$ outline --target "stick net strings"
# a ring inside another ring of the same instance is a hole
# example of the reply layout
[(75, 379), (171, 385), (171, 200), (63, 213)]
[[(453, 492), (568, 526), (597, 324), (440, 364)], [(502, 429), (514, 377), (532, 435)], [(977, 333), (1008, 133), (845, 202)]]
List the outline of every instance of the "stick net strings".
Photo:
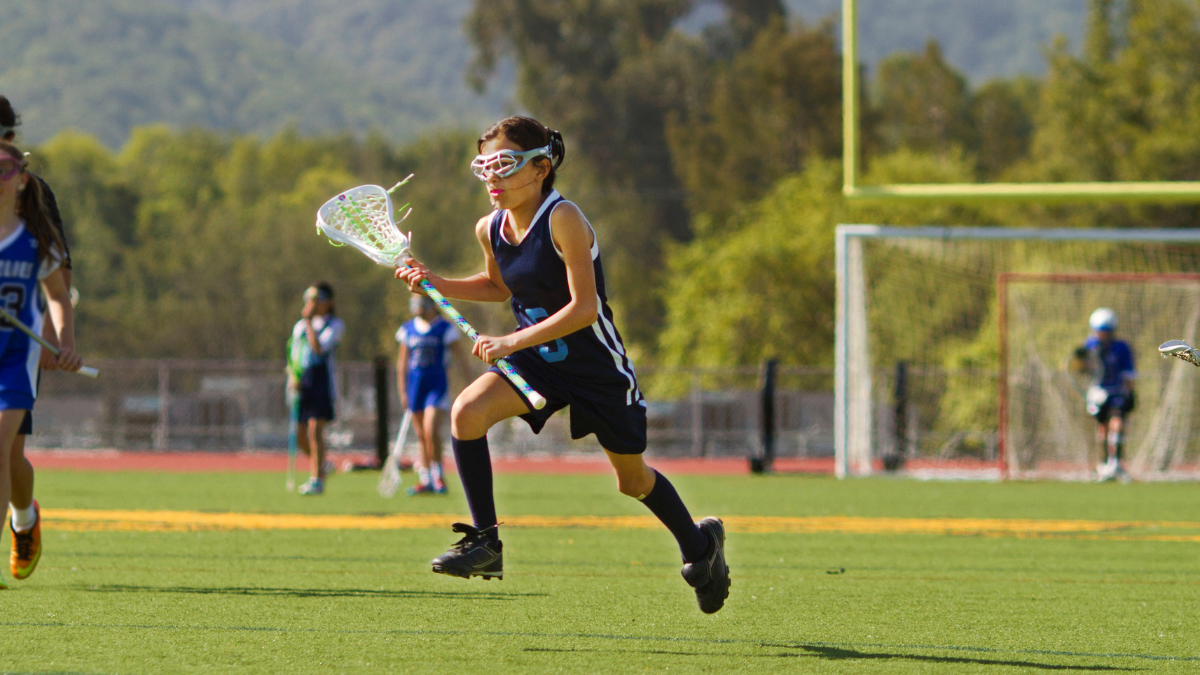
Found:
[[(885, 453), (898, 451), (910, 459), (951, 463), (960, 460), (998, 460), (1000, 327), (996, 290), (999, 275), (1008, 272), (1059, 273), (1190, 273), (1200, 271), (1200, 246), (1186, 244), (1024, 240), (1004, 241), (878, 237), (862, 239), (856, 274), (862, 280), (855, 289), (848, 285), (850, 313), (860, 319), (848, 322), (848, 344), (855, 345), (848, 374), (848, 391), (852, 392), (846, 427), (851, 436), (870, 438), (862, 447), (865, 462), (851, 462), (869, 471)], [(1011, 408), (1026, 406), (1046, 419), (1037, 428), (1055, 428), (1055, 438), (1073, 448), (1087, 438), (1086, 446), (1095, 447), (1091, 423), (1063, 371), (1063, 361), (1087, 336), (1087, 316), (1094, 307), (1114, 304), (1081, 292), (1039, 305), (1027, 305), (1024, 318), (1015, 307), (1009, 307), (1009, 330), (1018, 331), (1021, 320), (1030, 326), (1025, 333), (1008, 337), (1010, 350), (1025, 340), (1027, 360), (1010, 354), (1010, 375), (1039, 392), (1061, 390), (1053, 400), (1010, 400)], [(1185, 433), (1179, 421), (1195, 405), (1176, 383), (1174, 399), (1156, 372), (1170, 363), (1158, 364), (1157, 346), (1167, 338), (1184, 338), (1194, 308), (1178, 290), (1154, 297), (1125, 290), (1130, 306), (1142, 306), (1140, 313), (1116, 307), (1124, 329), (1140, 315), (1148, 336), (1142, 344), (1123, 330), (1117, 331), (1132, 343), (1144, 378), (1138, 389), (1139, 407), (1132, 419), (1147, 434), (1158, 404), (1147, 398), (1150, 388), (1177, 410), (1163, 419), (1173, 441), (1160, 434), (1153, 447), (1176, 446)], [(1043, 318), (1069, 314), (1067, 300), (1086, 308), (1059, 330), (1061, 334), (1040, 337), (1037, 325)], [(1173, 470), (1193, 460), (1175, 450), (1159, 450), (1165, 459), (1144, 462), (1148, 470)], [(1034, 463), (1049, 468), (1053, 457), (1068, 459), (1051, 440), (1027, 450), (1021, 466), (1048, 452), (1048, 459)], [(1047, 340), (1064, 342), (1064, 348), (1027, 347), (1031, 338), (1036, 346)], [(1127, 454), (1141, 453), (1139, 439), (1127, 438)], [(905, 363), (903, 393), (896, 390), (898, 366)], [(1166, 332), (1149, 337), (1151, 324)], [(1076, 472), (1088, 463), (1076, 458)]]
[(344, 192), (329, 202), (319, 211), (318, 230), (325, 233), (337, 245), (347, 244), (356, 248), (381, 265), (398, 265), (398, 258), (407, 253), (410, 239), (398, 229), (398, 223), (406, 219), (411, 212), (408, 204), (400, 208), (401, 216), (398, 221), (393, 220), (393, 212), (389, 193), (409, 182), (411, 175), (389, 190), (373, 185), (360, 186)]

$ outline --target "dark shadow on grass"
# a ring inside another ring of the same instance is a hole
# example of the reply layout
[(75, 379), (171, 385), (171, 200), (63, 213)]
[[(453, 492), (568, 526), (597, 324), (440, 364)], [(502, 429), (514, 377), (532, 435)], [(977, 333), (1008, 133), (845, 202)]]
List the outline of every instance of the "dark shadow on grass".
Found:
[(111, 585), (90, 585), (75, 587), (79, 590), (104, 593), (172, 593), (206, 595), (260, 596), (306, 598), (349, 598), (418, 599), (479, 600), (513, 600), (525, 597), (546, 597), (547, 593), (517, 593), (474, 591), (453, 592), (443, 591), (392, 590), (374, 589), (298, 588), (243, 587), (210, 587)]
[(803, 650), (807, 653), (793, 654), (797, 656), (813, 656), (826, 660), (900, 660), (930, 663), (1007, 666), (1042, 670), (1061, 671), (1132, 671), (1137, 669), (1116, 666), (1094, 665), (1070, 665), (1041, 663), (1032, 661), (924, 655), (908, 653), (870, 652), (847, 648), (821, 645), (797, 644), (790, 648)]
[(806, 652), (790, 652), (749, 654), (742, 652), (707, 652), (695, 651), (568, 648), (524, 648), (525, 652), (578, 653), (614, 653), (708, 657), (721, 656), (732, 658), (816, 658), (824, 660), (897, 660), (927, 663), (1004, 666), (1055, 671), (1133, 671), (1138, 669), (1099, 665), (1067, 665), (1042, 663), (1030, 661), (955, 657), (944, 657), (914, 654), (873, 652), (865, 652), (843, 648), (809, 645), (795, 645), (788, 647), (802, 649)]

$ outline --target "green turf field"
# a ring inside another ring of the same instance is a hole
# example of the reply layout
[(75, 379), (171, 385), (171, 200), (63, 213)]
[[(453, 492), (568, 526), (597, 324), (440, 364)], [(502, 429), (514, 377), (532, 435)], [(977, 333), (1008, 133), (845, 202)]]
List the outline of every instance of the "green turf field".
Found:
[[(1150, 540), (1164, 525), (1131, 530), (1128, 538), (849, 534), (728, 533), (734, 583), (727, 607), (715, 616), (701, 615), (679, 573), (678, 551), (666, 530), (507, 528), (505, 580), (460, 580), (430, 574), (427, 562), (454, 541), (450, 531), (429, 529), (136, 532), (45, 529), (45, 553), (36, 575), (3, 594), (1, 671), (29, 673), (604, 672), (708, 672), (935, 673), (1074, 671), (1197, 672), (1200, 668), (1200, 524), (1200, 486), (1182, 484), (1102, 485), (1040, 483), (982, 484), (788, 477), (678, 477), (674, 481), (696, 515), (1009, 518), (1192, 522), (1177, 541)], [(374, 493), (375, 474), (334, 476), (323, 499), (285, 494), (282, 476), (261, 474), (42, 473), (36, 490), (44, 509), (149, 509), (322, 514), (466, 513), (462, 496), (436, 497), (381, 499)], [(497, 476), (497, 499), (502, 515), (644, 515), (644, 507), (617, 494), (611, 476)]]

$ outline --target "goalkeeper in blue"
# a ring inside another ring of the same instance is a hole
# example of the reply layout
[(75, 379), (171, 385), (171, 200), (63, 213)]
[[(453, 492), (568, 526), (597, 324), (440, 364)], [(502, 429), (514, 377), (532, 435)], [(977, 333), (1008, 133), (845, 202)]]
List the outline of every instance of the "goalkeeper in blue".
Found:
[(471, 384), (455, 400), (451, 414), (452, 443), (459, 475), (475, 524), (453, 526), (464, 537), (432, 563), (434, 572), (463, 577), (503, 578), (502, 547), (495, 508), (487, 433), (492, 426), (510, 417), (520, 417), (537, 433), (552, 414), (569, 406), (572, 438), (595, 434), (616, 473), (619, 491), (642, 502), (675, 536), (684, 562), (682, 574), (706, 614), (722, 608), (730, 585), (724, 552), (725, 534), (721, 520), (708, 517), (696, 523), (669, 480), (646, 464), (642, 455), (646, 447), (646, 406), (631, 363), (608, 305), (596, 233), (578, 207), (554, 190), (555, 176), (566, 152), (561, 134), (528, 117), (509, 117), (493, 125), (478, 139), (473, 171), (485, 183), (494, 211), (477, 222), (474, 230), (484, 258), (484, 272), (462, 279), (447, 279), (432, 274), (415, 259), (395, 274), (416, 293), (425, 279), (448, 298), (510, 303), (519, 330), (504, 336), (479, 336), (472, 354), (489, 363), (502, 356), (548, 403), (538, 411), (495, 366)]
[(1137, 376), (1133, 352), (1127, 343), (1114, 337), (1118, 322), (1115, 312), (1108, 308), (1098, 308), (1089, 317), (1091, 333), (1084, 345), (1076, 349), (1073, 362), (1074, 370), (1091, 375), (1091, 384), (1086, 393), (1086, 411), (1096, 420), (1098, 440), (1104, 460), (1097, 468), (1097, 480), (1129, 482), (1131, 479), (1123, 466), (1125, 419), (1135, 408), (1136, 401), (1133, 383)]

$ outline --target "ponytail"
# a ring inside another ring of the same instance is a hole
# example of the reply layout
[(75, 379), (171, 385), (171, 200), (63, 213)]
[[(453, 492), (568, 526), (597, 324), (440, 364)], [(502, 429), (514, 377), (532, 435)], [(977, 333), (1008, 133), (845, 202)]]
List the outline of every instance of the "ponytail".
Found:
[(37, 241), (39, 262), (53, 256), (64, 256), (66, 248), (57, 224), (51, 218), (51, 213), (42, 180), (24, 170), (24, 154), (12, 142), (0, 141), (0, 152), (22, 163), (22, 172), (29, 176), (23, 191), (18, 194), (17, 205), (17, 214), (25, 222), (25, 226)]
[(533, 161), (550, 161), (549, 172), (542, 185), (542, 193), (547, 194), (553, 190), (556, 177), (556, 171), (562, 164), (565, 158), (565, 144), (562, 134), (558, 131), (550, 129), (533, 118), (521, 116), (511, 116), (497, 122), (487, 129), (477, 140), (477, 150), (482, 151), (483, 144), (495, 138), (502, 136), (518, 146), (523, 151), (549, 146), (551, 151), (551, 159), (539, 158)]

